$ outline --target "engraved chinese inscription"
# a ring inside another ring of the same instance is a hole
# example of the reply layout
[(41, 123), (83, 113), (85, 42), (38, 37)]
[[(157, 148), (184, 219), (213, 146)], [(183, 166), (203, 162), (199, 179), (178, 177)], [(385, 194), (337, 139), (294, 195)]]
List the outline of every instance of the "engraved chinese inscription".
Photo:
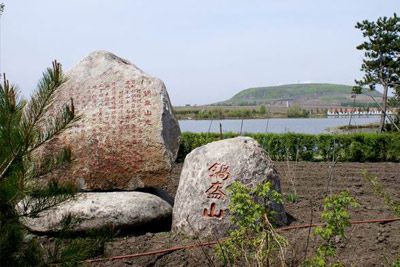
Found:
[(225, 209), (217, 209), (217, 204), (220, 204), (220, 201), (226, 199), (226, 194), (224, 186), (225, 186), (224, 182), (230, 177), (229, 166), (218, 162), (214, 162), (208, 166), (208, 176), (211, 180), (211, 182), (208, 189), (205, 191), (207, 198), (213, 199), (213, 201), (209, 207), (204, 208), (203, 213), (203, 217), (214, 218), (223, 218)]

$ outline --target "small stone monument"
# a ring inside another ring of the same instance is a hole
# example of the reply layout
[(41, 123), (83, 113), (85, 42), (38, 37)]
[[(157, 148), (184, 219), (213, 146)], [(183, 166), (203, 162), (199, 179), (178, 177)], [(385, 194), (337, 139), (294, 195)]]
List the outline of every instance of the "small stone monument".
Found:
[[(280, 180), (278, 174), (274, 168), (271, 160), (266, 153), (254, 139), (247, 137), (238, 137), (211, 143), (196, 149), (187, 155), (182, 171), (173, 209), (173, 215), (172, 230), (180, 233), (205, 237), (223, 237), (231, 226), (228, 207), (230, 197), (227, 189), (235, 180), (254, 188), (258, 184), (267, 180), (271, 182), (274, 189), (280, 193)], [(276, 212), (277, 223), (283, 225), (287, 223), (286, 213), (282, 204), (271, 203), (270, 207)]]

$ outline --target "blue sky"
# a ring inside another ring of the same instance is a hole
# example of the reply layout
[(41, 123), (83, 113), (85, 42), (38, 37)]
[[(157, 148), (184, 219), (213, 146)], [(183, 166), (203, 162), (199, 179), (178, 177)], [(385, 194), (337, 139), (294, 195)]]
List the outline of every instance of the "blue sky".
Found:
[(187, 0), (175, 1), (157, 0), (39, 0), (35, 1), (3, 0), (6, 6), (5, 11), (1, 18), (1, 72), (6, 72), (10, 81), (17, 83), (25, 96), (30, 94), (42, 72), (56, 58), (68, 70), (93, 50), (107, 50), (129, 60), (151, 75), (161, 78), (166, 84), (173, 105), (212, 103), (226, 99), (244, 88), (302, 82), (320, 82), (352, 84), (354, 79), (361, 77), (360, 66), (363, 55), (354, 47), (363, 41), (361, 34), (354, 26), (356, 22), (364, 19), (375, 20), (379, 17), (400, 13), (400, 0), (394, 0), (312, 0), (239, 0), (205, 0), (201, 1)]

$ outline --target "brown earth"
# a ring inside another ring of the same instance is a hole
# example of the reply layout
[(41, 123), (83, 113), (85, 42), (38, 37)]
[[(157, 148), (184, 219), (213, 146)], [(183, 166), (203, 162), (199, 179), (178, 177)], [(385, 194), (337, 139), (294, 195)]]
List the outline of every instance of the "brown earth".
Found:
[[(319, 222), (322, 200), (330, 190), (334, 193), (347, 190), (356, 198), (361, 207), (351, 210), (352, 220), (362, 220), (388, 218), (395, 217), (385, 204), (383, 200), (375, 196), (371, 187), (361, 173), (365, 169), (369, 174), (378, 176), (386, 191), (396, 200), (400, 201), (400, 163), (337, 163), (333, 168), (331, 163), (293, 162), (276, 162), (276, 166), (281, 175), (282, 191), (285, 195), (293, 189), (293, 182), (299, 198), (297, 202), (285, 204), (286, 210), (295, 220), (290, 225)], [(347, 241), (338, 244), (337, 258), (347, 266), (390, 266), (395, 259), (400, 257), (400, 220), (389, 223), (377, 223), (354, 225), (347, 231)], [(93, 266), (219, 266), (220, 262), (215, 258), (210, 248), (198, 248), (187, 250), (181, 250), (143, 257), (92, 263)], [(185, 239), (168, 232), (161, 233), (149, 233), (144, 235), (120, 237), (106, 244), (103, 257), (109, 257), (146, 252), (164, 249), (181, 245), (194, 244), (213, 240), (195, 240)], [(305, 257), (310, 257), (321, 240), (311, 234), (309, 238), (309, 244), (306, 252), (308, 229), (297, 229), (281, 233), (288, 238), (289, 244), (287, 248), (286, 261), (288, 266), (300, 266)], [(176, 165), (169, 186), (165, 188), (170, 194), (175, 195), (182, 165)], [(328, 177), (331, 177), (331, 186), (328, 186)]]

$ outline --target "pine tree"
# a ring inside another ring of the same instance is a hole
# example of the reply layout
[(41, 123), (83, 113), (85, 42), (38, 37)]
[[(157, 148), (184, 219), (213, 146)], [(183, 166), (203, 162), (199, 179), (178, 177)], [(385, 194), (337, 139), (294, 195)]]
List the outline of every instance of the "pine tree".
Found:
[(24, 229), (19, 220), (22, 212), (16, 208), (19, 201), (25, 198), (34, 197), (38, 200), (24, 215), (36, 213), (53, 205), (58, 202), (66, 199), (73, 191), (72, 187), (63, 187), (54, 182), (50, 182), (47, 188), (35, 188), (35, 179), (69, 162), (71, 153), (67, 147), (50, 157), (40, 158), (34, 152), (63, 131), (73, 122), (78, 119), (75, 115), (73, 101), (67, 104), (53, 116), (49, 116), (48, 111), (58, 89), (65, 81), (60, 64), (54, 61), (52, 68), (47, 69), (37, 86), (37, 89), (29, 101), (23, 100), (19, 95), (17, 87), (9, 83), (4, 74), (3, 82), (0, 86), (0, 265), (11, 266), (25, 266), (38, 265), (41, 261), (38, 248), (33, 241), (28, 242), (24, 241)]
[(384, 130), (386, 115), (388, 104), (388, 90), (393, 88), (398, 98), (400, 97), (400, 18), (395, 14), (391, 17), (378, 18), (377, 22), (365, 20), (357, 23), (355, 27), (361, 30), (365, 41), (356, 48), (365, 52), (361, 69), (365, 74), (363, 78), (355, 81), (357, 85), (353, 88), (354, 93), (361, 93), (362, 87), (367, 86), (372, 90), (375, 90), (377, 84), (383, 87), (383, 95), (382, 100), (383, 104), (380, 125), (380, 131)]

